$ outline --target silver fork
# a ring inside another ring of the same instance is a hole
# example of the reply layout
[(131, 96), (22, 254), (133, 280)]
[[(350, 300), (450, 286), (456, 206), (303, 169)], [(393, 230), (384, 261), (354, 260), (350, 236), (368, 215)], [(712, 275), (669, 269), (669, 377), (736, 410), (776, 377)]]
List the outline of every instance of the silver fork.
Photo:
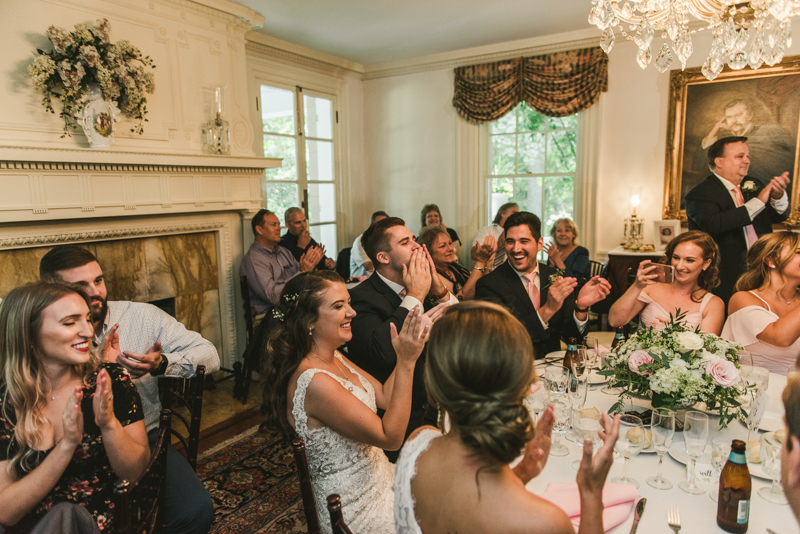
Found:
[(674, 506), (670, 506), (668, 510), (667, 517), (669, 527), (676, 533), (680, 532), (681, 527), (680, 514), (678, 508)]

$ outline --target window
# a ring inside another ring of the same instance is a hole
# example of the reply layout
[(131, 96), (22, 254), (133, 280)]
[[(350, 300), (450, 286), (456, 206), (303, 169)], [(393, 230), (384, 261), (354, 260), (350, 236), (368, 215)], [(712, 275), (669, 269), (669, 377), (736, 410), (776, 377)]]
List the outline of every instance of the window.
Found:
[(522, 211), (529, 211), (538, 215), (542, 221), (545, 236), (554, 222), (561, 217), (573, 218), (575, 181), (577, 166), (576, 153), (577, 147), (578, 115), (557, 118), (545, 117), (521, 102), (512, 112), (489, 125), (489, 169), (487, 179), (489, 198), (487, 204), (487, 222), (491, 222), (500, 206), (508, 202), (517, 202)]
[(289, 207), (298, 206), (304, 209), (309, 222), (309, 231), (315, 240), (326, 247), (328, 257), (336, 257), (337, 251), (336, 188), (334, 139), (336, 116), (334, 106), (334, 97), (310, 92), (299, 87), (292, 89), (261, 85), (260, 92), (264, 156), (283, 158), (283, 167), (265, 170), (267, 209), (275, 212), (283, 224), (284, 211)]

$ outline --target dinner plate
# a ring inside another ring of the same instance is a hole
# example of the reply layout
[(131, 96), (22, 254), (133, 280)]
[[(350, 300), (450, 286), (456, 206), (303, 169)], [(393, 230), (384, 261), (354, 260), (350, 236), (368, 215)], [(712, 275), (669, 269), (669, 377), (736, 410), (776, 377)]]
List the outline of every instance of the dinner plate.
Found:
[(588, 381), (589, 385), (599, 385), (608, 383), (609, 378), (599, 374), (597, 370), (591, 370)]
[[(675, 440), (669, 449), (668, 453), (673, 459), (685, 465), (687, 464), (690, 458), (685, 449), (683, 440)], [(748, 469), (751, 475), (759, 478), (771, 481), (773, 478), (766, 474), (763, 468), (762, 464), (755, 464), (748, 462)], [(697, 464), (711, 465), (711, 445), (708, 444), (703, 454), (698, 459)]]
[(759, 426), (759, 430), (765, 432), (773, 432), (784, 428), (784, 423), (781, 415), (770, 412), (766, 412), (762, 418)]

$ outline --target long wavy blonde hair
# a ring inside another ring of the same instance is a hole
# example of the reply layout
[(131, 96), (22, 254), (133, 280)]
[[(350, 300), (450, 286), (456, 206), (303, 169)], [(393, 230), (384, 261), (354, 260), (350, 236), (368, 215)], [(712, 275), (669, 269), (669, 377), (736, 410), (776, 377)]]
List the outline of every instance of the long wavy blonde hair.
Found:
[[(746, 270), (736, 283), (735, 291), (747, 291), (767, 288), (770, 282), (770, 263), (774, 265), (786, 286), (786, 279), (783, 273), (786, 266), (794, 257), (800, 242), (800, 234), (788, 231), (782, 231), (767, 234), (759, 238), (748, 251), (746, 259)], [(779, 291), (784, 288), (775, 288)]]
[[(14, 431), (14, 439), (9, 445), (9, 454), (13, 443), (17, 443), (18, 449), (9, 462), (8, 471), (23, 474), (29, 472), (34, 468), (33, 461), (37, 453), (33, 447), (41, 442), (44, 430), (49, 423), (42, 413), (47, 401), (47, 393), (50, 389), (49, 380), (43, 370), (43, 361), (46, 356), (41, 348), (40, 339), (43, 311), (58, 300), (76, 293), (89, 305), (90, 299), (81, 288), (59, 283), (41, 281), (27, 284), (12, 290), (0, 304), (0, 379), (5, 383), (6, 391), (2, 402), (3, 406), (2, 415), (8, 422), (15, 417), (17, 422)], [(101, 356), (97, 351), (91, 351), (89, 363), (76, 366), (76, 372), (84, 378), (99, 367)]]

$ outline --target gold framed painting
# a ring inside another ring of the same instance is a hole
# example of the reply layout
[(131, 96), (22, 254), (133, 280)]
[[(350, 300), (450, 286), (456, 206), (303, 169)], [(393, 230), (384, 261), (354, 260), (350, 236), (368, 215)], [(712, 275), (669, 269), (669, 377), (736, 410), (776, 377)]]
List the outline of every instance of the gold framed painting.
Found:
[(748, 175), (763, 183), (786, 171), (790, 173), (792, 183), (789, 190), (791, 211), (787, 226), (800, 226), (800, 188), (794, 185), (800, 164), (800, 56), (790, 56), (774, 67), (763, 67), (755, 71), (748, 68), (738, 71), (731, 70), (727, 67), (714, 81), (707, 80), (698, 68), (671, 71), (670, 82), (663, 219), (677, 219), (686, 222), (684, 198), (691, 189), (711, 174), (707, 158), (707, 148), (718, 138), (734, 135), (747, 136), (751, 162)]

